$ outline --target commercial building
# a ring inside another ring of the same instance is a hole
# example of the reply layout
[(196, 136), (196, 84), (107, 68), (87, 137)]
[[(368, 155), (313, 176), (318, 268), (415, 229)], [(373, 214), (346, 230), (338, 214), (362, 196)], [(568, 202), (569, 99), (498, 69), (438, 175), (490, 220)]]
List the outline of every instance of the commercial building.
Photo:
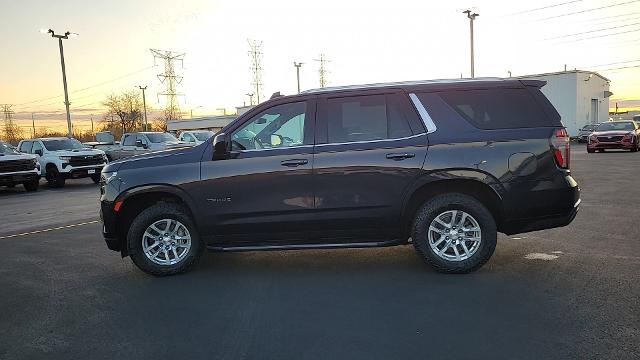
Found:
[(564, 125), (571, 136), (577, 136), (579, 129), (588, 124), (595, 124), (609, 120), (609, 97), (613, 94), (609, 91), (610, 85), (610, 80), (595, 72), (579, 70), (529, 75), (518, 77), (524, 79), (544, 80), (548, 83), (541, 89), (560, 114)]

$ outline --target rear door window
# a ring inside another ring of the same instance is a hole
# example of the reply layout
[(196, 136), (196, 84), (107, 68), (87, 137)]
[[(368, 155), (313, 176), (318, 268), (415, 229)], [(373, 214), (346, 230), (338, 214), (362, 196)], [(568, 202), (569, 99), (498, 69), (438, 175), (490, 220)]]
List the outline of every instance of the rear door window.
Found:
[(441, 98), (462, 117), (477, 128), (484, 129), (496, 129), (525, 128), (545, 126), (555, 126), (554, 122), (548, 116), (527, 89), (494, 88), (490, 89), (451, 91), (437, 93)]
[(327, 99), (327, 138), (329, 143), (344, 143), (362, 141), (367, 141), (402, 138), (413, 134), (403, 111), (394, 106), (389, 106), (386, 95), (370, 95)]

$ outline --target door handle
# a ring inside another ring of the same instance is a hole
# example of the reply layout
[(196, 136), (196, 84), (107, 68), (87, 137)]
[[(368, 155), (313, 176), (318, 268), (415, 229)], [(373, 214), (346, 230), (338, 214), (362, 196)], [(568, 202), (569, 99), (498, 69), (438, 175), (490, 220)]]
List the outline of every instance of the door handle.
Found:
[(289, 160), (285, 160), (281, 161), (281, 165), (284, 166), (291, 167), (295, 167), (307, 164), (309, 160), (305, 159), (291, 159)]
[(386, 154), (386, 158), (398, 161), (406, 159), (415, 157), (415, 154), (409, 153), (388, 153), (390, 154)]

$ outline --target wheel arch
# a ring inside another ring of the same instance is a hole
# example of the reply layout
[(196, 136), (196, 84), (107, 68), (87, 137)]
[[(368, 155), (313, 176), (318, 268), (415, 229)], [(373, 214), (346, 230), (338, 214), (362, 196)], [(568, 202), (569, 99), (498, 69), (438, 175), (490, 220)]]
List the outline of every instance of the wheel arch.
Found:
[(116, 198), (115, 203), (123, 202), (117, 214), (117, 236), (123, 244), (121, 247), (122, 257), (126, 256), (127, 246), (124, 246), (128, 230), (136, 216), (145, 209), (158, 203), (165, 202), (179, 204), (183, 206), (194, 223), (198, 226), (198, 222), (195, 216), (194, 203), (190, 196), (182, 190), (174, 186), (170, 185), (159, 184), (157, 185), (146, 185), (126, 190), (126, 191)]
[(423, 179), (416, 184), (405, 199), (401, 216), (403, 234), (409, 236), (414, 217), (420, 206), (430, 199), (438, 195), (449, 193), (458, 193), (470, 196), (474, 198), (486, 206), (491, 213), (499, 229), (503, 215), (502, 202), (502, 186), (498, 183), (494, 183), (487, 181), (487, 174), (474, 171), (471, 177), (467, 171), (466, 176), (461, 176), (447, 172), (443, 172), (436, 174), (432, 174), (427, 178)]

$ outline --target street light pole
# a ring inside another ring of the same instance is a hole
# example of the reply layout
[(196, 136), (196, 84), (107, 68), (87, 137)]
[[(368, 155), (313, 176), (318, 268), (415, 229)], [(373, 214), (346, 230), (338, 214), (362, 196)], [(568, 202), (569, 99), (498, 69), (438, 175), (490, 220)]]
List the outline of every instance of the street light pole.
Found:
[(473, 25), (475, 18), (479, 16), (479, 14), (475, 13), (474, 12), (473, 14), (471, 10), (467, 10), (462, 13), (465, 13), (470, 20), (470, 47), (471, 69), (471, 78), (474, 78), (474, 29)]
[(147, 87), (148, 86), (139, 86), (139, 90), (140, 88), (142, 90), (143, 98), (144, 116), (144, 131), (148, 131), (147, 113), (146, 106), (146, 100), (145, 91)]
[(300, 68), (303, 64), (302, 62), (298, 63), (295, 62), (293, 63), (296, 68), (297, 84), (297, 92), (300, 93)]
[(64, 35), (55, 34), (55, 32), (51, 29), (49, 29), (45, 32), (51, 34), (52, 37), (58, 39), (60, 56), (61, 65), (63, 81), (64, 92), (66, 112), (68, 131), (68, 137), (72, 137), (72, 126), (70, 116), (70, 110), (69, 108), (70, 104), (68, 98), (68, 94), (65, 65), (64, 56), (63, 44), (62, 39), (68, 39), (70, 35), (76, 36), (77, 34), (68, 31), (64, 33)]

